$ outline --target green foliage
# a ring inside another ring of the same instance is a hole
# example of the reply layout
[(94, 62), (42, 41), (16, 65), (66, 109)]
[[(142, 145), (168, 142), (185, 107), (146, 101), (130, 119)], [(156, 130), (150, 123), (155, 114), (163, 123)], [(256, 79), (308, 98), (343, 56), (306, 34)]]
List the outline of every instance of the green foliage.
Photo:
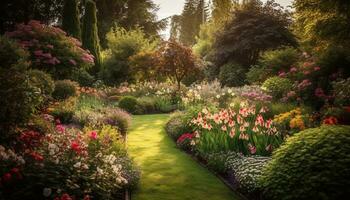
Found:
[(234, 10), (232, 19), (226, 23), (222, 32), (217, 35), (214, 46), (214, 55), (213, 60), (218, 67), (231, 60), (236, 62), (246, 67), (256, 64), (260, 53), (266, 50), (278, 48), (283, 45), (297, 46), (297, 42), (293, 34), (289, 30), (288, 28), (291, 22), (289, 12), (280, 8), (277, 3), (267, 2), (266, 4), (262, 5), (261, 1), (251, 1), (239, 9)]
[(94, 76), (93, 76), (84, 69), (73, 70), (71, 77), (71, 81), (72, 80), (78, 83), (79, 83), (80, 86), (91, 87), (95, 81), (95, 80)]
[(293, 103), (289, 103), (273, 102), (268, 105), (268, 109), (267, 116), (272, 118), (273, 117), (280, 114), (285, 113), (297, 108), (298, 106), (297, 104)]
[(208, 13), (207, 9), (205, 7), (205, 1), (203, 0), (186, 0), (179, 22), (179, 41), (183, 44), (187, 46), (190, 46), (194, 44), (196, 40), (195, 40), (198, 35), (200, 28), (201, 24), (205, 23)]
[(42, 71), (38, 70), (30, 70), (28, 74), (30, 78), (30, 84), (40, 89), (40, 92), (44, 99), (46, 100), (50, 99), (51, 95), (53, 92), (55, 88), (55, 84), (53, 80), (50, 75)]
[(169, 100), (171, 99), (161, 98), (157, 98), (155, 104), (155, 106), (156, 110), (162, 113), (169, 113), (175, 110), (176, 110), (177, 107)]
[(349, 3), (345, 0), (296, 0), (293, 5), (295, 9), (296, 13), (296, 23), (295, 23), (297, 32), (302, 40), (308, 42), (315, 42), (322, 45), (322, 44), (336, 43), (341, 45), (348, 46), (350, 41), (350, 17), (349, 13), (350, 7)]
[(276, 76), (275, 76), (268, 79), (263, 83), (262, 87), (263, 89), (268, 91), (273, 97), (277, 99), (280, 98), (292, 89), (292, 82), (287, 78), (283, 78)]
[(334, 90), (333, 92), (335, 95), (335, 104), (343, 106), (347, 106), (350, 105), (350, 78), (346, 79), (345, 79), (338, 81), (332, 83), (333, 89)]
[(119, 102), (118, 105), (120, 108), (126, 110), (127, 112), (132, 113), (134, 114), (136, 111), (137, 105), (138, 103), (136, 98), (132, 96), (124, 96), (126, 97), (122, 97)]
[(81, 48), (81, 44), (77, 39), (67, 36), (65, 32), (56, 27), (46, 25), (36, 21), (29, 21), (28, 24), (19, 24), (13, 32), (7, 32), (6, 35), (15, 40), (30, 53), (31, 68), (42, 70), (51, 74), (54, 79), (64, 79), (69, 78), (73, 70), (82, 68), (87, 69), (91, 67), (94, 62), (93, 56), (85, 50)]
[(246, 71), (247, 70), (240, 65), (232, 62), (230, 62), (220, 67), (220, 71), (219, 78), (220, 82), (223, 86), (234, 87), (240, 86), (244, 85), (245, 81), (245, 77), (244, 75)]
[[(103, 70), (101, 76), (106, 83), (111, 85), (120, 83), (126, 81), (133, 81), (138, 72), (142, 71), (149, 71), (142, 68), (141, 70), (137, 68), (134, 72), (130, 64), (130, 59), (134, 56), (138, 55), (143, 52), (143, 53), (147, 54), (155, 49), (159, 41), (157, 40), (148, 39), (142, 29), (138, 28), (134, 30), (127, 31), (126, 29), (120, 28), (112, 28), (107, 34), (106, 36), (108, 43), (109, 50), (103, 51)], [(147, 62), (144, 67), (154, 67), (152, 66), (148, 66)]]
[(62, 29), (66, 31), (69, 35), (75, 38), (80, 40), (81, 38), (80, 16), (78, 5), (78, 0), (64, 0), (64, 3), (62, 17)]
[(43, 101), (40, 89), (31, 84), (29, 75), (27, 71), (28, 63), (27, 64), (28, 53), (22, 49), (14, 42), (5, 37), (0, 36), (0, 97), (0, 126), (4, 131), (4, 135), (10, 126), (25, 123), (33, 113), (35, 113), (36, 109)]
[(273, 73), (272, 75), (271, 69), (269, 69), (266, 67), (265, 66), (253, 65), (246, 74), (247, 81), (252, 84), (262, 84), (265, 80), (274, 75)]
[(350, 165), (350, 159), (349, 155), (350, 149), (350, 126), (323, 126), (319, 128), (308, 129), (297, 134), (291, 137), (273, 154), (271, 162), (267, 166), (264, 171), (260, 182), (265, 190), (265, 195), (270, 199), (276, 199), (280, 200), (291, 199), (342, 199), (347, 197), (350, 184), (350, 174), (346, 167)]
[(55, 82), (55, 88), (52, 94), (53, 97), (58, 100), (63, 100), (77, 95), (77, 83), (69, 80), (60, 80)]
[(35, 113), (36, 109), (43, 101), (40, 89), (30, 84), (30, 80), (28, 75), (26, 71), (20, 70), (10, 69), (6, 70), (4, 69), (0, 69), (0, 108), (0, 127), (7, 127), (13, 125), (21, 124), (27, 121), (33, 113)]
[(18, 44), (9, 38), (5, 36), (0, 36), (0, 68), (8, 69), (14, 67), (18, 65), (21, 67), (28, 61), (29, 53), (18, 45)]
[(186, 114), (181, 112), (177, 112), (173, 114), (172, 115), (168, 122), (166, 123), (165, 128), (166, 131), (169, 136), (176, 141), (182, 134), (192, 132), (192, 131), (186, 120)]
[(71, 123), (75, 112), (77, 100), (76, 97), (71, 97), (69, 98), (59, 102), (55, 105), (54, 106), (49, 108), (50, 112), (50, 114), (61, 121), (62, 123), (66, 124)]
[(97, 74), (100, 71), (101, 63), (100, 46), (99, 41), (97, 24), (96, 11), (96, 6), (95, 2), (91, 0), (87, 0), (85, 6), (85, 12), (83, 20), (82, 39), (82, 41), (83, 47), (89, 50), (95, 58), (95, 66), (91, 69), (90, 70), (93, 74)]
[(238, 182), (239, 183), (239, 187), (244, 191), (249, 192), (259, 191), (261, 188), (259, 181), (260, 177), (263, 175), (263, 171), (264, 167), (268, 164), (271, 159), (270, 157), (254, 156), (247, 157), (235, 155), (233, 154), (227, 158), (225, 165), (228, 170), (232, 170), (234, 174), (235, 178)]
[(266, 79), (275, 75), (279, 72), (288, 72), (292, 66), (297, 64), (299, 57), (299, 52), (294, 48), (290, 47), (286, 47), (281, 49), (275, 50), (271, 50), (264, 52), (261, 56), (258, 61), (258, 65), (252, 66), (249, 71), (246, 75), (247, 79), (250, 83), (258, 84), (262, 84)]
[(137, 99), (138, 105), (137, 104), (138, 110), (138, 114), (148, 114), (155, 113), (157, 112), (156, 107), (156, 100), (155, 98), (147, 97), (142, 97)]

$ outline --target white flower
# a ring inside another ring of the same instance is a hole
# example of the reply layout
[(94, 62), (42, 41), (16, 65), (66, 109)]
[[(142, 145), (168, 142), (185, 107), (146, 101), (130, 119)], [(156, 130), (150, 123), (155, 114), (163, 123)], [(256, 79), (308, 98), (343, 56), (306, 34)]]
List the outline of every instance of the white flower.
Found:
[(216, 95), (216, 98), (219, 99), (220, 97), (220, 95)]
[(228, 89), (228, 93), (232, 93), (232, 89)]
[(104, 171), (98, 167), (97, 168), (97, 174), (99, 175), (103, 175), (104, 173)]
[(73, 167), (78, 168), (82, 167), (81, 166), (81, 162), (77, 162), (77, 163), (73, 165)]
[(52, 189), (50, 188), (44, 188), (43, 191), (43, 196), (45, 197), (49, 197), (51, 195), (52, 191)]

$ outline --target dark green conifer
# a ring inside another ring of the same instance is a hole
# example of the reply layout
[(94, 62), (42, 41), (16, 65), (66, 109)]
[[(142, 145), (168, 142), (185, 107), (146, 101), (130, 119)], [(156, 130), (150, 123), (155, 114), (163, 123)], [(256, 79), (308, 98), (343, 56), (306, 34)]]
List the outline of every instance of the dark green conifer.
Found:
[(66, 31), (68, 35), (69, 35), (78, 39), (81, 40), (81, 31), (79, 15), (78, 2), (77, 0), (65, 0), (64, 3), (63, 11), (62, 16), (62, 29)]
[(101, 63), (100, 50), (100, 46), (99, 42), (98, 31), (96, 13), (96, 7), (95, 2), (91, 0), (87, 0), (85, 6), (85, 14), (83, 20), (83, 21), (82, 43), (84, 48), (89, 50), (91, 54), (95, 56), (95, 66), (89, 71), (93, 74), (97, 74), (100, 70)]

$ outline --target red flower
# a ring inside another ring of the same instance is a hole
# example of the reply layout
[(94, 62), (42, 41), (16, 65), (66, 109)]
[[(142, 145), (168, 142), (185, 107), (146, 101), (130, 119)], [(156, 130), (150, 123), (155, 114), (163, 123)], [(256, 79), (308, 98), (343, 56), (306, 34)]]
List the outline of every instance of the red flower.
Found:
[(36, 152), (34, 152), (30, 153), (30, 154), (34, 160), (39, 161), (43, 161), (43, 159), (44, 159), (42, 155)]
[(72, 200), (72, 199), (69, 194), (66, 193), (62, 195), (60, 200)]
[(323, 120), (323, 124), (328, 125), (333, 125), (338, 124), (338, 122), (337, 118), (336, 118), (332, 116), (330, 117), (329, 117)]
[(90, 199), (89, 195), (86, 195), (83, 200), (90, 200)]
[(192, 139), (194, 135), (189, 133), (186, 133), (182, 135), (178, 138), (177, 142), (178, 144), (183, 142), (187, 139), (191, 140)]
[(78, 142), (76, 141), (72, 141), (71, 144), (71, 149), (75, 151), (75, 152), (79, 154), (80, 152), (81, 154), (81, 148)]
[(2, 179), (5, 183), (10, 181), (12, 179), (12, 175), (9, 173), (5, 173), (2, 178)]
[(97, 139), (97, 135), (98, 136), (96, 131), (91, 131), (89, 137), (91, 138), (89, 139), (96, 140)]

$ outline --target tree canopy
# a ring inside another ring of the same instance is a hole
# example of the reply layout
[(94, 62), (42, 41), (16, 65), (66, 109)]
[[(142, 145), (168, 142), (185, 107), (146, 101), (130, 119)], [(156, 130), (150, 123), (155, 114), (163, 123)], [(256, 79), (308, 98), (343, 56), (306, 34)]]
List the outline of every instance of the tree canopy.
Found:
[(291, 22), (290, 13), (284, 10), (277, 4), (272, 1), (268, 1), (265, 5), (260, 0), (255, 0), (248, 3), (233, 11), (233, 15), (231, 20), (229, 20), (220, 34), (218, 34), (214, 45), (214, 55), (213, 59), (217, 66), (219, 66), (231, 60), (248, 67), (256, 63), (260, 53), (266, 50), (278, 48), (283, 45), (288, 45), (297, 46), (297, 42), (296, 39), (289, 29)]

